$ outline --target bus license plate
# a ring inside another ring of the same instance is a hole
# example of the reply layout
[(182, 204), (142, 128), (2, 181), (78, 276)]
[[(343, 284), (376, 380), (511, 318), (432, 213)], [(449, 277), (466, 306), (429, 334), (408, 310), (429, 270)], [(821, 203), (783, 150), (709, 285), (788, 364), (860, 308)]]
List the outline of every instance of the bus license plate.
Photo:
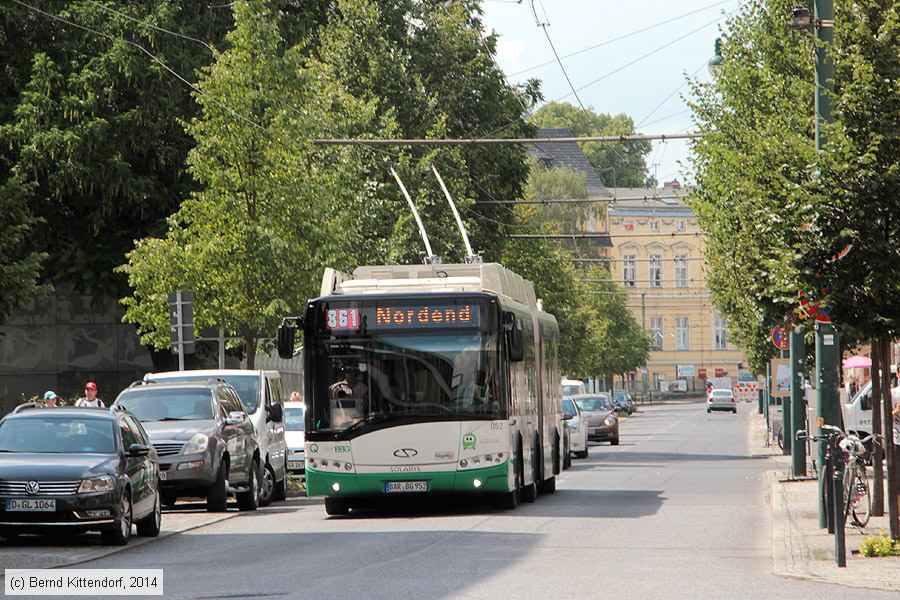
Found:
[(427, 481), (402, 481), (398, 482), (385, 482), (385, 493), (399, 493), (422, 492), (428, 492)]
[(13, 512), (54, 512), (56, 509), (55, 499), (7, 499), (6, 504), (6, 511)]
[(288, 469), (291, 470), (298, 470), (303, 468), (304, 466), (304, 461), (288, 461)]

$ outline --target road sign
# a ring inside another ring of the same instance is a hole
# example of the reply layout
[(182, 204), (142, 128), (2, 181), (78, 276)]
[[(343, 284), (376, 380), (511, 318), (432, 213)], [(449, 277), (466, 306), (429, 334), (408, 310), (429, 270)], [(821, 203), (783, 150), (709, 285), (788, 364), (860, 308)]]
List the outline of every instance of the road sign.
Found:
[(790, 339), (788, 334), (782, 326), (773, 328), (771, 336), (773, 344), (780, 350), (790, 350)]
[(698, 377), (705, 380), (707, 377), (707, 369), (703, 368), (699, 368), (701, 369), (698, 369)]

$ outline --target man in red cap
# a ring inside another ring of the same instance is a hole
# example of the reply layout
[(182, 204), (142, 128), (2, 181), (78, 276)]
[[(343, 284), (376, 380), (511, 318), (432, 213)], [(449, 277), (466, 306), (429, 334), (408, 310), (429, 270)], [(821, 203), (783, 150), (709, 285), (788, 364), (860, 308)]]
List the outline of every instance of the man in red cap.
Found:
[(97, 396), (97, 387), (95, 383), (90, 381), (85, 384), (85, 397), (80, 398), (76, 403), (75, 407), (105, 407), (104, 403)]

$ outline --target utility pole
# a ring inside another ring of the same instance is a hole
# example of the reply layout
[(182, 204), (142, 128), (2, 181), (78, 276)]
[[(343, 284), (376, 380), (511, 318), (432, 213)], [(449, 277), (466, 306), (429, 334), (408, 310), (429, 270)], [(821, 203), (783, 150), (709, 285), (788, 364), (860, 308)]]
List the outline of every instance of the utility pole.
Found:
[[(833, 23), (834, 15), (833, 0), (815, 0), (815, 32), (818, 42), (815, 52), (815, 107), (816, 111), (815, 138), (817, 152), (821, 153), (827, 141), (824, 125), (832, 121), (832, 95), (834, 91), (834, 70), (833, 63), (828, 54), (833, 46)], [(839, 338), (830, 322), (816, 322), (816, 344), (817, 417), (826, 424), (841, 427), (841, 415), (838, 391), (839, 382), (840, 344)], [(820, 493), (819, 520), (820, 527), (825, 527), (825, 512), (824, 495)], [(818, 464), (824, 466), (825, 442), (821, 441), (818, 446)], [(825, 484), (825, 469), (819, 468), (819, 489), (823, 491)]]
[[(782, 438), (782, 449), (783, 455), (792, 455), (792, 427), (793, 423), (792, 416), (792, 400), (794, 392), (794, 378), (792, 371), (791, 382), (791, 396), (781, 398), (782, 410), (782, 428), (781, 432)], [(790, 358), (790, 350), (786, 350), (782, 349), (780, 355), (781, 359)]]
[[(791, 414), (789, 434), (792, 440), (798, 431), (805, 428), (805, 417), (807, 412), (805, 398), (805, 391), (803, 387), (803, 376), (806, 354), (805, 339), (802, 331), (795, 326), (790, 333), (791, 387), (791, 396), (790, 400)], [(791, 447), (792, 467), (791, 471), (793, 477), (806, 476), (806, 441), (794, 440)], [(787, 429), (787, 418), (784, 425)]]
[[(642, 328), (646, 333), (646, 293), (641, 293), (641, 310)], [(648, 395), (648, 378), (647, 367), (645, 364), (642, 370), (642, 385), (644, 398), (646, 399)]]

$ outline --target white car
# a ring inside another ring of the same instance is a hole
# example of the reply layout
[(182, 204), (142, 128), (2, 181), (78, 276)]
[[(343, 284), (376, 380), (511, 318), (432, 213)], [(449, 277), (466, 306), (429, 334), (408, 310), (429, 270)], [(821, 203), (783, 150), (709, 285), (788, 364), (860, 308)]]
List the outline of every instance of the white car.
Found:
[(287, 468), (290, 475), (305, 475), (305, 464), (304, 443), (305, 439), (304, 430), (305, 406), (304, 402), (284, 402), (284, 425), (288, 456)]
[(576, 458), (587, 458), (589, 453), (588, 444), (587, 420), (582, 417), (581, 410), (573, 400), (568, 397), (563, 397), (563, 409), (566, 420), (566, 426), (570, 433), (570, 450)]
[(729, 411), (737, 414), (737, 408), (736, 400), (731, 389), (712, 389), (708, 392), (707, 399), (707, 403), (706, 407), (707, 413), (714, 411)]

